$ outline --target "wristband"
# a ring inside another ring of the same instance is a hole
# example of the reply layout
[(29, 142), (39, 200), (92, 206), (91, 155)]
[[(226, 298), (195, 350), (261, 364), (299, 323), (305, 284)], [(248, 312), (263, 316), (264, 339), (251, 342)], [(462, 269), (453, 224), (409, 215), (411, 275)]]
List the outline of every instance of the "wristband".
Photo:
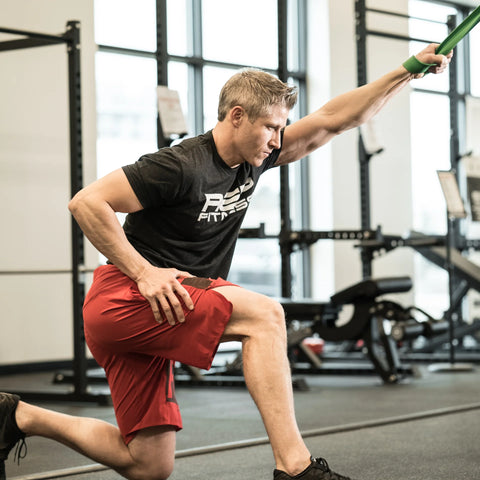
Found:
[(426, 64), (418, 60), (415, 56), (411, 56), (410, 58), (403, 63), (403, 65), (406, 69), (408, 71), (413, 74), (426, 73), (430, 67), (436, 65), (434, 64)]

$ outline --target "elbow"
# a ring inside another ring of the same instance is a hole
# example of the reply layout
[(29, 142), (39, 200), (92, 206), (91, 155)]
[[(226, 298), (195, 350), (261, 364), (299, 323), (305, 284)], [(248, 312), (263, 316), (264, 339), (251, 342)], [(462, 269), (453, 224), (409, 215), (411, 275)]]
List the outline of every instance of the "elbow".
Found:
[(76, 218), (81, 210), (82, 210), (82, 205), (84, 205), (84, 198), (83, 191), (79, 191), (69, 202), (68, 205), (68, 209), (72, 215)]
[(75, 196), (69, 201), (68, 206), (68, 210), (69, 210), (71, 214), (75, 216), (75, 211), (77, 210), (78, 206), (78, 201), (76, 198), (76, 196)]
[(77, 202), (76, 197), (74, 197), (69, 201), (68, 205), (68, 209), (73, 216), (75, 210), (77, 207)]

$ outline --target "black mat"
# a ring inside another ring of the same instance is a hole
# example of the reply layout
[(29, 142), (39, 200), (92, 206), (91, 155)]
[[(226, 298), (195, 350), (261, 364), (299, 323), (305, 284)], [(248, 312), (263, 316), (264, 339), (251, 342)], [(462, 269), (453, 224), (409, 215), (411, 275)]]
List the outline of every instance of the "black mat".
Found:
[[(412, 379), (400, 385), (384, 385), (375, 377), (307, 377), (311, 391), (294, 393), (299, 425), (302, 431), (320, 431), (325, 434), (306, 438), (313, 454), (325, 456), (332, 466), (340, 472), (359, 479), (447, 480), (474, 479), (480, 478), (480, 455), (477, 437), (480, 431), (480, 410), (475, 410), (408, 421), (408, 417), (422, 412), (456, 408), (460, 405), (480, 403), (480, 378), (478, 370), (471, 373), (430, 373), (424, 368), (422, 377)], [(265, 432), (258, 413), (246, 389), (217, 387), (208, 389), (181, 388), (176, 391), (184, 419), (184, 430), (178, 434), (177, 449), (181, 451), (213, 445), (265, 437)], [(266, 479), (272, 477), (273, 459), (268, 444), (251, 448), (245, 448), (177, 459), (176, 470), (171, 478), (175, 480), (194, 478), (201, 479)], [(10, 458), (7, 463), (8, 478), (33, 478), (29, 474), (92, 464), (92, 461), (54, 442), (39, 438), (30, 438), (28, 442), (28, 454), (18, 467)], [(46, 406), (75, 415), (92, 416), (114, 422), (113, 410), (109, 407), (64, 404)], [(109, 470), (65, 477), (73, 479), (109, 480), (120, 477)], [(362, 424), (370, 427), (337, 433), (333, 433), (340, 425)], [(382, 425), (380, 420), (406, 417), (401, 423)]]

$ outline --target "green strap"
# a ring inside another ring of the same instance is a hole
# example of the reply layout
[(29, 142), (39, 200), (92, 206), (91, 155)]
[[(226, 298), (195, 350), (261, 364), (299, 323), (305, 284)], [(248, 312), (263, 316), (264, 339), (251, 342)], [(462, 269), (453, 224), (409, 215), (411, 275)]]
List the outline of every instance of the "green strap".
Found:
[[(480, 5), (460, 24), (446, 37), (436, 50), (436, 54), (446, 55), (480, 22)], [(415, 55), (402, 64), (411, 73), (427, 73), (428, 69), (435, 64), (425, 64), (417, 59), (416, 59)]]
[(406, 60), (403, 64), (403, 65), (406, 69), (408, 71), (415, 74), (420, 73), (424, 73), (432, 66), (436, 64), (426, 64), (420, 61), (414, 56), (413, 56)]
[(444, 55), (448, 54), (480, 21), (480, 5), (459, 25), (449, 34), (436, 50), (436, 53)]

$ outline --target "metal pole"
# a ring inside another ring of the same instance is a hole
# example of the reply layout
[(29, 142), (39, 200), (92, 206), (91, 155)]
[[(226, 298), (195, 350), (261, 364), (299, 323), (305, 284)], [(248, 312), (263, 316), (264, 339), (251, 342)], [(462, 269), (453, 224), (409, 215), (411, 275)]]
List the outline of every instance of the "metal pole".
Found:
[[(359, 132), (358, 147), (359, 168), (360, 178), (361, 229), (365, 231), (371, 229), (370, 209), (370, 180), (369, 163), (370, 157), (367, 153), (364, 147), (362, 138)], [(366, 46), (367, 33), (366, 24), (366, 4), (365, 0), (355, 0), (356, 30), (357, 52), (357, 85), (361, 86), (367, 83)], [(363, 278), (369, 278), (372, 274), (371, 258), (366, 251), (362, 251), (361, 256)]]
[[(166, 12), (167, 8), (166, 4), (166, 0), (157, 0), (156, 5), (157, 47), (156, 51), (157, 73), (157, 85), (161, 85), (166, 86), (168, 83), (168, 70), (167, 47), (167, 23)], [(158, 148), (168, 146), (169, 142), (165, 137), (161, 123), (159, 114), (157, 114), (157, 144)]]
[[(65, 37), (67, 44), (69, 80), (69, 105), (70, 127), (70, 168), (71, 194), (72, 198), (83, 186), (82, 157), (81, 94), (80, 61), (80, 31), (79, 22), (70, 20), (67, 24), (67, 30)], [(74, 357), (73, 361), (74, 381), (74, 395), (83, 396), (87, 389), (87, 362), (82, 310), (85, 293), (84, 275), (79, 269), (84, 263), (84, 238), (81, 230), (72, 216), (71, 221), (71, 243), (73, 322), (73, 329)]]
[(448, 316), (447, 320), (449, 325), (449, 356), (451, 365), (455, 364), (454, 327), (454, 311), (453, 307), (454, 285), (454, 270), (451, 257), (451, 253), (454, 246), (454, 229), (455, 221), (454, 217), (447, 213), (447, 241), (447, 245), (446, 258), (448, 274), (448, 287), (450, 303), (449, 302)]
[[(281, 293), (282, 297), (290, 298), (292, 294), (292, 284), (291, 253), (290, 245), (288, 241), (289, 235), (291, 231), (290, 204), (289, 177), (289, 167), (288, 165), (280, 167), (280, 206), (281, 222), (280, 243), (281, 265)], [(286, 22), (287, 14), (287, 0), (277, 0), (278, 12), (277, 11), (278, 20), (278, 75), (280, 79), (285, 82), (288, 80), (287, 50), (287, 26)]]

